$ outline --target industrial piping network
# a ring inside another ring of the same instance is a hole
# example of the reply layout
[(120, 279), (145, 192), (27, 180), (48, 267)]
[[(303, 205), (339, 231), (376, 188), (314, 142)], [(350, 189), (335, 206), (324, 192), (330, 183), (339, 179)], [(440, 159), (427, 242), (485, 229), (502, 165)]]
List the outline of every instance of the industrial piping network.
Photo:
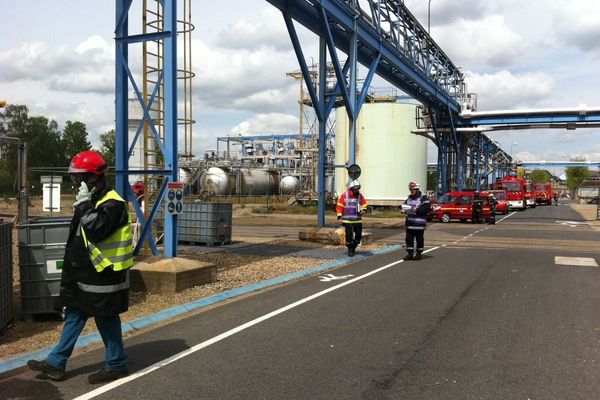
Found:
[[(485, 159), (503, 151), (492, 141), (482, 140), (477, 152), (467, 152), (467, 146), (472, 140), (463, 139), (455, 127), (461, 110), (474, 107), (475, 96), (467, 93), (462, 72), (454, 65), (402, 2), (394, 1), (319, 0), (307, 1), (266, 0), (281, 11), (308, 89), (319, 123), (319, 143), (324, 143), (324, 125), (336, 98), (340, 93), (350, 121), (349, 138), (349, 166), (355, 163), (355, 151), (356, 119), (366, 96), (366, 91), (376, 73), (415, 99), (422, 103), (434, 134), (431, 138), (437, 143), (442, 172), (440, 176), (440, 187), (443, 191), (455, 180), (461, 188), (467, 154)], [(293, 21), (299, 23), (320, 37), (319, 68), (319, 78), (324, 79), (328, 53), (337, 76), (337, 84), (333, 92), (315, 89), (326, 87), (321, 80), (317, 86), (312, 80)], [(323, 185), (325, 168), (332, 168), (319, 159), (318, 193), (319, 201), (318, 225), (324, 226), (325, 195)], [(358, 62), (366, 66), (368, 71), (362, 90), (358, 93), (356, 71)], [(339, 49), (349, 55), (342, 66), (335, 49)], [(436, 126), (449, 126), (449, 130), (438, 130)], [(452, 172), (447, 167), (453, 163)]]
[[(423, 119), (433, 134), (432, 138), (438, 147), (439, 173), (439, 191), (445, 191), (452, 185), (462, 189), (468, 157), (478, 166), (482, 163), (488, 166), (490, 158), (512, 161), (499, 146), (475, 129), (470, 135), (459, 132), (458, 128), (475, 128), (477, 119), (465, 120), (460, 113), (475, 110), (476, 95), (467, 93), (463, 73), (451, 61), (401, 1), (382, 0), (266, 0), (281, 11), (319, 123), (318, 224), (321, 228), (325, 222), (325, 170), (335, 167), (325, 163), (325, 135), (327, 118), (340, 94), (349, 118), (349, 166), (355, 162), (356, 120), (375, 73), (423, 104)], [(164, 12), (164, 24), (161, 31), (138, 35), (129, 35), (127, 24), (131, 0), (117, 0), (115, 37), (116, 45), (116, 142), (117, 190), (127, 198), (133, 198), (133, 193), (127, 182), (127, 174), (162, 174), (167, 177), (143, 229), (141, 242), (148, 240), (155, 255), (158, 251), (148, 231), (168, 183), (177, 180), (177, 45), (177, 11), (176, 0), (162, 0), (161, 5)], [(128, 65), (128, 44), (152, 41), (162, 41), (164, 48), (164, 67), (156, 86), (162, 85), (164, 96), (164, 141), (159, 140), (149, 111), (156, 96), (156, 88), (147, 102), (143, 100)], [(144, 111), (144, 121), (148, 122), (165, 159), (165, 169), (160, 171), (128, 171), (128, 159), (132, 151), (128, 147), (127, 114), (129, 81)], [(294, 24), (294, 20), (319, 36), (319, 84), (313, 82)], [(170, 214), (165, 221), (165, 256), (172, 257), (177, 254), (177, 217)], [(333, 91), (328, 89), (325, 80), (328, 53), (338, 81)], [(357, 92), (357, 66), (359, 62), (369, 69), (361, 90)], [(335, 49), (340, 49), (348, 55), (343, 65)]]

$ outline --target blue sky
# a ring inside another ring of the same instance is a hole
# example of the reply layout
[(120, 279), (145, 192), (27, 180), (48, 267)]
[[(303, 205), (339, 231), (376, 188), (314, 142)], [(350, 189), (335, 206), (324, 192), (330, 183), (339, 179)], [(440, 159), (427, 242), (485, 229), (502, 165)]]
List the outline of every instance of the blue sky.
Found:
[[(600, 106), (600, 2), (596, 0), (463, 0), (431, 0), (431, 34), (453, 61), (464, 69), (469, 91), (477, 93), (479, 110)], [(114, 0), (24, 0), (16, 1), (0, 0), (0, 97), (11, 103), (28, 105), (31, 115), (44, 115), (56, 120), (61, 127), (69, 120), (80, 120), (88, 125), (92, 140), (113, 127), (114, 111)], [(201, 156), (204, 149), (216, 147), (216, 137), (237, 134), (294, 133), (298, 130), (298, 83), (284, 74), (299, 69), (280, 13), (264, 0), (231, 0), (226, 3), (194, 0), (192, 7), (192, 20), (196, 27), (193, 36), (193, 65), (197, 78), (194, 84), (194, 107), (197, 124), (194, 128), (194, 153)], [(550, 130), (513, 131), (489, 133), (508, 151), (512, 145), (514, 157), (525, 160), (565, 160), (577, 155), (590, 160), (600, 160), (600, 129), (583, 129), (574, 131)], [(426, 28), (427, 24), (427, 0), (405, 0), (407, 5)], [(306, 57), (317, 57), (317, 37), (299, 28)], [(132, 31), (139, 30), (137, 22), (133, 17), (130, 26)], [(379, 81), (373, 85), (381, 87), (386, 83)], [(430, 161), (436, 153), (430, 150)]]

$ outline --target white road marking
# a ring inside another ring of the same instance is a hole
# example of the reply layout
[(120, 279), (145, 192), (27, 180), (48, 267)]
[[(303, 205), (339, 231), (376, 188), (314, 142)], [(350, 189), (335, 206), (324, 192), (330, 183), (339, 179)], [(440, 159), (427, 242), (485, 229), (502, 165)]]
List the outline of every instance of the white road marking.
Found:
[(585, 226), (587, 226), (591, 225), (587, 222), (573, 221), (555, 221), (556, 223), (567, 226), (572, 227)]
[[(82, 395), (73, 400), (88, 400), (107, 392), (159, 369), (207, 347), (260, 323), (324, 295), (351, 284), (392, 267), (405, 261), (401, 259), (376, 269), (352, 279), (321, 291), (257, 318), (205, 341), (194, 346), (186, 350), (154, 364), (128, 376), (112, 382)], [(436, 250), (440, 246), (436, 246), (423, 252), (426, 253)]]
[(319, 276), (319, 280), (322, 282), (329, 282), (335, 280), (342, 280), (347, 279), (354, 276), (352, 274), (340, 276), (336, 276), (332, 274), (327, 274), (325, 275)]
[(578, 257), (567, 257), (555, 256), (555, 264), (559, 265), (582, 266), (598, 267), (598, 265), (594, 258)]

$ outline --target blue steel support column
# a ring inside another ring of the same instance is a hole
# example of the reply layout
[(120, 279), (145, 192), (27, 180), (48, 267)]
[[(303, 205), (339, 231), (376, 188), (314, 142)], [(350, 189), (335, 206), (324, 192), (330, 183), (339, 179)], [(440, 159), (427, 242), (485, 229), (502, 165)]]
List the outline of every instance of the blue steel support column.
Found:
[[(166, 177), (168, 181), (176, 182), (178, 173), (177, 138), (177, 0), (163, 0), (164, 22), (164, 30), (171, 34), (164, 39), (164, 71), (165, 93), (164, 99), (165, 119), (165, 160), (167, 169), (171, 169), (171, 175)], [(177, 253), (178, 235), (178, 222), (177, 215), (165, 212), (165, 231), (164, 254), (167, 257), (176, 257)]]
[(481, 161), (482, 143), (482, 136), (478, 134), (477, 145), (476, 158), (475, 162), (476, 174), (476, 190), (480, 192), (481, 184), (481, 174), (480, 167), (481, 169), (481, 164), (480, 159)]
[[(128, 60), (128, 43), (125, 41), (116, 41), (115, 46), (115, 156), (115, 167), (117, 171), (126, 171), (128, 168), (128, 85), (127, 79), (126, 64)], [(116, 6), (115, 37), (122, 38), (128, 36), (128, 13), (131, 1), (116, 0)], [(115, 189), (124, 199), (128, 200), (128, 193), (125, 189), (128, 184), (128, 176), (125, 174), (117, 174), (115, 178)]]
[(326, 71), (327, 57), (326, 40), (321, 36), (319, 40), (319, 84), (318, 91), (319, 100), (316, 106), (320, 111), (316, 114), (324, 117), (318, 119), (319, 138), (318, 147), (319, 151), (318, 172), (318, 227), (325, 227), (325, 210), (326, 206), (325, 185), (326, 139), (327, 113), (325, 109), (326, 100), (325, 96), (326, 90)]
[(489, 162), (490, 146), (486, 145), (484, 149), (484, 157), (485, 177), (484, 176), (485, 185), (486, 189), (489, 189), (489, 174), (490, 176)]
[(438, 115), (434, 115), (433, 108), (429, 107), (428, 112), (430, 116), (433, 131), (436, 142), (437, 150), (437, 175), (435, 191), (438, 198), (439, 197), (444, 194), (447, 190), (445, 181), (446, 177), (446, 163), (444, 159), (444, 144), (443, 133), (439, 132), (437, 128), (437, 124), (436, 120)]

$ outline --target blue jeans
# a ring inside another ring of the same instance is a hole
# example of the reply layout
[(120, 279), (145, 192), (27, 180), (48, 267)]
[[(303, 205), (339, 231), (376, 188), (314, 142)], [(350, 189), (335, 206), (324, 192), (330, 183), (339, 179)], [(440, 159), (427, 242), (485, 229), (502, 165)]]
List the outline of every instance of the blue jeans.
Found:
[[(121, 372), (127, 370), (127, 366), (128, 358), (124, 351), (121, 327), (121, 323), (119, 315), (105, 317), (95, 316), (95, 321), (98, 331), (102, 338), (105, 348), (105, 362), (104, 369), (111, 371)], [(68, 358), (71, 356), (77, 340), (86, 323), (88, 316), (75, 307), (67, 307), (65, 313), (65, 321), (59, 342), (48, 356), (46, 360), (49, 365), (65, 371)]]

